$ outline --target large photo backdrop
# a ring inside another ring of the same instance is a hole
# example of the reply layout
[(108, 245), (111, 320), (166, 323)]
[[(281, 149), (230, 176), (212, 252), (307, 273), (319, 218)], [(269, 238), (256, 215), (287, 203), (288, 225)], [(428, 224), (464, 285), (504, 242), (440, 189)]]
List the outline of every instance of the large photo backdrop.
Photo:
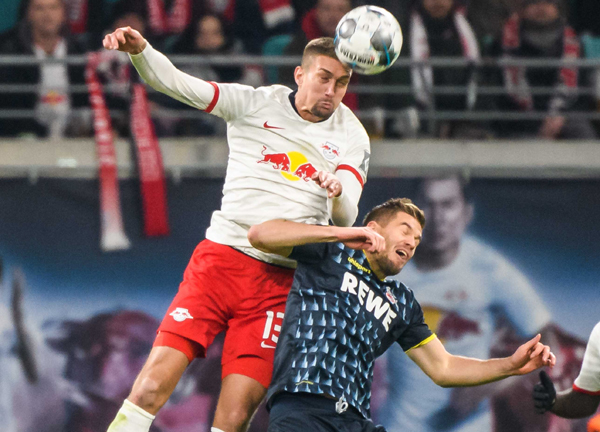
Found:
[[(98, 187), (97, 181), (41, 179), (37, 182), (0, 180), (0, 430), (7, 432), (104, 431), (126, 395), (151, 346), (156, 328), (176, 291), (188, 259), (209, 223), (211, 213), (220, 206), (222, 180), (190, 179), (167, 186), (171, 235), (161, 238), (143, 238), (137, 183), (128, 180), (121, 183), (123, 218), (132, 247), (125, 251), (104, 253), (100, 250)], [(359, 219), (370, 208), (392, 197), (409, 196), (425, 209), (428, 220), (423, 242), (412, 263), (398, 277), (414, 290), (429, 323), (451, 353), (482, 356), (505, 355), (526, 338), (540, 331), (560, 359), (552, 375), (558, 386), (565, 389), (576, 376), (587, 337), (600, 316), (600, 231), (596, 227), (600, 181), (474, 179), (465, 187), (455, 179), (431, 181), (376, 178), (366, 184), (361, 202)], [(569, 422), (549, 416), (534, 416), (529, 392), (537, 376), (515, 379), (478, 389), (441, 391), (428, 383), (397, 348), (378, 361), (372, 416), (391, 431), (533, 431), (584, 430), (583, 422)], [(156, 419), (155, 432), (209, 431), (220, 380), (220, 342), (218, 338), (205, 360), (194, 362), (173, 397)], [(431, 250), (451, 249), (457, 241), (459, 246), (448, 262), (430, 262)], [(250, 430), (265, 431), (266, 413), (262, 408)]]

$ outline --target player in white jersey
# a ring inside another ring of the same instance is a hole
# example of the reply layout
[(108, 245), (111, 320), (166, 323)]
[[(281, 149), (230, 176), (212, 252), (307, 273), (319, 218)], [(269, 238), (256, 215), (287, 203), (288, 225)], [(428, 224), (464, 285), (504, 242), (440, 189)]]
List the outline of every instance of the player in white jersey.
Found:
[[(590, 336), (585, 352), (581, 370), (571, 389), (557, 393), (551, 380), (545, 372), (540, 373), (541, 382), (534, 387), (533, 394), (534, 403), (537, 411), (541, 413), (548, 411), (565, 418), (581, 418), (590, 416), (596, 412), (600, 404), (600, 322), (595, 325)], [(600, 432), (600, 414), (590, 421), (588, 428), (588, 432)]]
[(167, 58), (152, 48), (138, 32), (128, 27), (119, 29), (104, 38), (104, 47), (128, 52), (134, 65), (144, 80), (156, 89), (181, 101), (227, 120), (229, 158), (221, 210), (214, 213), (205, 240), (198, 245), (185, 272), (183, 282), (160, 327), (154, 347), (130, 394), (108, 430), (112, 432), (147, 432), (155, 415), (167, 400), (186, 367), (196, 357), (203, 357), (216, 334), (226, 330), (222, 361), (222, 386), (212, 430), (229, 432), (244, 431), (265, 393), (271, 378), (273, 355), (293, 274), (293, 262), (253, 249), (247, 239), (247, 231), (252, 225), (276, 218), (315, 224), (327, 224), (330, 218), (336, 225), (352, 226), (358, 212), (357, 205), (367, 173), (370, 150), (367, 133), (352, 112), (341, 103), (352, 72), (336, 58), (331, 37), (312, 40), (306, 47), (301, 65), (294, 71), (298, 92), (282, 86), (253, 88), (236, 84), (218, 84), (194, 78), (176, 69)]
[[(472, 207), (464, 195), (462, 179), (453, 177), (425, 179), (420, 183), (415, 201), (425, 212), (428, 222), (419, 251), (403, 270), (400, 280), (415, 290), (423, 309), (425, 321), (438, 336), (449, 352), (457, 355), (489, 359), (497, 313), (504, 314), (523, 337), (533, 335), (549, 323), (550, 315), (526, 278), (502, 256), (487, 245), (464, 233), (473, 213)], [(388, 396), (378, 419), (388, 426), (389, 432), (426, 432), (439, 430), (469, 432), (492, 431), (492, 418), (488, 399), (481, 396), (490, 393), (490, 389), (451, 389), (438, 387), (415, 365), (406, 359), (401, 350), (390, 349), (386, 360), (389, 384)], [(465, 403), (467, 398), (473, 397), (473, 392), (477, 392), (475, 408), (466, 418), (458, 418), (452, 408), (457, 403)], [(458, 397), (456, 391), (472, 393)]]

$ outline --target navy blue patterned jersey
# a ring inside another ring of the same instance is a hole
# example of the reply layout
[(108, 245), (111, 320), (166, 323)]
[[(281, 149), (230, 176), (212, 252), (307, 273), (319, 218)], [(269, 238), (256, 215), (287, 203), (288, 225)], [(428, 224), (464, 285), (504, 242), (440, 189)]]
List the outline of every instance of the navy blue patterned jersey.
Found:
[(411, 290), (397, 281), (379, 280), (372, 271), (364, 253), (346, 247), (341, 243), (320, 243), (295, 247), (289, 257), (298, 261), (294, 282), (287, 301), (284, 319), (275, 355), (273, 376), (267, 397), (269, 403), (276, 393), (284, 391), (293, 393), (300, 392), (327, 395), (337, 399), (342, 399), (355, 408), (366, 418), (370, 418), (370, 400), (374, 361), (379, 356), (396, 341), (406, 351), (429, 340), (434, 337), (424, 321), (422, 311)]

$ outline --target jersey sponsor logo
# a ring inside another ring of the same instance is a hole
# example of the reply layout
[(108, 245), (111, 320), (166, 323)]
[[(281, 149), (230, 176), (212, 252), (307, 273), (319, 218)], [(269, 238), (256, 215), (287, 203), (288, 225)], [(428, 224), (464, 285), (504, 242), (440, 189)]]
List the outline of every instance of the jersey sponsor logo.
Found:
[(282, 176), (288, 180), (293, 181), (303, 180), (307, 182), (311, 180), (312, 175), (317, 172), (317, 170), (302, 153), (296, 152), (294, 151), (286, 153), (267, 153), (267, 147), (263, 145), (263, 149), (260, 153), (264, 156), (257, 163), (269, 164), (274, 169), (279, 170)]
[(371, 270), (365, 267), (359, 263), (354, 258), (350, 257), (348, 257), (348, 262), (358, 269), (364, 272), (364, 273), (371, 274)]
[(174, 320), (178, 322), (182, 322), (186, 320), (187, 319), (193, 319), (193, 318), (189, 312), (188, 309), (178, 307), (172, 312), (168, 315), (172, 316)]
[(336, 145), (331, 143), (332, 142), (327, 142), (323, 144), (322, 143), (321, 147), (324, 157), (329, 160), (332, 160), (340, 156), (339, 149), (340, 148)]
[(264, 128), (269, 129), (283, 129), (285, 128), (274, 126), (268, 125), (268, 121), (265, 121), (265, 123), (263, 125)]
[(384, 298), (376, 294), (364, 281), (360, 280), (353, 274), (349, 272), (345, 272), (341, 288), (341, 292), (347, 292), (358, 297), (358, 300), (361, 306), (365, 307), (367, 311), (373, 314), (377, 320), (379, 320), (387, 331), (389, 331), (389, 327), (393, 320), (397, 315), (391, 308), (389, 303), (384, 300)]

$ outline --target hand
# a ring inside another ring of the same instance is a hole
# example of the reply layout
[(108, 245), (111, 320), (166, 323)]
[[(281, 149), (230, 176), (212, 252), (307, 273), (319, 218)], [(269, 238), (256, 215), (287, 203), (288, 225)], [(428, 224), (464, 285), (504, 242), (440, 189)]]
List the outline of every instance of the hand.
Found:
[(128, 26), (126, 27), (118, 28), (113, 32), (105, 36), (103, 40), (103, 45), (105, 49), (112, 50), (117, 50), (128, 53), (133, 55), (141, 53), (145, 49), (147, 42), (138, 31)]
[(332, 173), (325, 171), (319, 171), (310, 176), (313, 181), (322, 188), (327, 189), (328, 198), (331, 198), (340, 196), (342, 192), (342, 187), (341, 183), (337, 177)]
[(349, 228), (340, 228), (340, 234), (338, 234), (338, 239), (348, 247), (358, 250), (365, 250), (372, 253), (381, 252), (385, 251), (385, 239), (379, 234), (369, 227), (353, 227)]
[(539, 132), (539, 136), (543, 138), (549, 139), (553, 139), (557, 138), (561, 131), (563, 127), (565, 122), (565, 118), (561, 116), (551, 116), (545, 118), (544, 122), (540, 128)]
[(550, 350), (550, 347), (539, 342), (541, 335), (539, 334), (529, 341), (520, 346), (510, 358), (512, 365), (513, 373), (517, 375), (523, 375), (533, 371), (543, 366), (548, 366), (553, 367), (556, 362), (556, 358)]
[(556, 391), (552, 381), (545, 371), (540, 371), (540, 382), (535, 385), (533, 391), (533, 398), (536, 411), (541, 415), (552, 408), (556, 401)]

